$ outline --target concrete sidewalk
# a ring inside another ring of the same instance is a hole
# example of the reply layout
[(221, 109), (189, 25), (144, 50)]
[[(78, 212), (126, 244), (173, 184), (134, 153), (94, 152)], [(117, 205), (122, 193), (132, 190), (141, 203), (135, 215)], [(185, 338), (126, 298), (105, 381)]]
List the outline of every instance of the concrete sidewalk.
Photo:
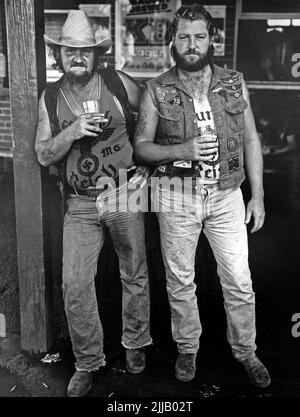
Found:
[(52, 364), (43, 364), (38, 356), (27, 355), (21, 351), (19, 337), (15, 336), (14, 337), (0, 338), (0, 367), (6, 370), (13, 375), (17, 376), (26, 388), (29, 397), (65, 397), (65, 388), (72, 373), (72, 370), (69, 370), (63, 361)]
[[(195, 400), (209, 398), (273, 398), (300, 397), (300, 383), (298, 379), (299, 364), (296, 360), (298, 349), (294, 349), (276, 354), (269, 352), (259, 356), (269, 369), (272, 379), (272, 384), (266, 389), (260, 389), (253, 386), (249, 381), (242, 367), (233, 359), (229, 350), (224, 345), (221, 349), (212, 347), (210, 343), (206, 346), (202, 346), (197, 358), (197, 374), (195, 379), (187, 384), (176, 380), (174, 370), (176, 352), (168, 349), (162, 349), (158, 346), (151, 346), (147, 348), (147, 368), (142, 374), (132, 375), (125, 370), (123, 349), (112, 355), (107, 357), (107, 366), (95, 373), (93, 387), (86, 397), (95, 397), (104, 399), (117, 398), (171, 398), (175, 399), (188, 398)], [(19, 339), (14, 337), (0, 339), (0, 368), (4, 368), (10, 373), (18, 377), (24, 386), (29, 397), (65, 397), (68, 383), (74, 369), (70, 353), (61, 354), (62, 361), (51, 364), (41, 364), (41, 357), (24, 354), (20, 349)]]
[(28, 394), (26, 389), (24, 385), (18, 377), (12, 374), (0, 367), (0, 398), (12, 398), (29, 397), (30, 395)]

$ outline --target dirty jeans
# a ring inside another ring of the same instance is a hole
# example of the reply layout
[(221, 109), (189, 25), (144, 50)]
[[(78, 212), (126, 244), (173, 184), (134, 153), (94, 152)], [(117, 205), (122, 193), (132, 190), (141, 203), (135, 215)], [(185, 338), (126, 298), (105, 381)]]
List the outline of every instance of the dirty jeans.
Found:
[(171, 192), (163, 187), (156, 187), (155, 198), (156, 204), (160, 205), (156, 209), (160, 227), (162, 253), (166, 272), (167, 290), (171, 312), (172, 335), (180, 353), (196, 353), (199, 348), (199, 339), (202, 330), (198, 310), (196, 294), (196, 285), (194, 281), (194, 265), (196, 249), (202, 227), (212, 249), (217, 263), (217, 270), (221, 283), (227, 320), (227, 337), (232, 349), (233, 356), (239, 361), (253, 356), (256, 348), (255, 341), (256, 334), (255, 325), (255, 296), (253, 291), (248, 262), (248, 251), (247, 232), (245, 224), (245, 208), (240, 188), (221, 191), (217, 185), (207, 187), (199, 185), (186, 190), (184, 206), (181, 204), (182, 193), (178, 191)]
[(104, 242), (104, 234), (105, 230), (109, 232), (115, 249), (119, 259), (120, 273), (122, 285), (122, 321), (123, 326), (122, 343), (125, 348), (137, 348), (152, 344), (149, 328), (149, 289), (144, 237), (144, 226), (143, 213), (121, 212), (106, 212), (99, 216), (95, 202), (91, 197), (81, 196), (75, 196), (68, 199), (67, 204), (67, 209), (64, 220), (63, 253), (63, 293), (69, 332), (76, 361), (75, 365), (77, 370), (93, 371), (105, 365), (105, 356), (103, 352), (103, 331), (99, 315), (94, 280), (96, 275), (98, 258)]

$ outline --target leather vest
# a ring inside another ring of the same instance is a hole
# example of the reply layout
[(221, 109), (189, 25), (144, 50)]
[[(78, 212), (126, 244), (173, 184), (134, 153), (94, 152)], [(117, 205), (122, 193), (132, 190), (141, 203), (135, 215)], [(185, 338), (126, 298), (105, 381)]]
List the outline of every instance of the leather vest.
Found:
[[(235, 70), (225, 69), (212, 64), (212, 75), (208, 93), (208, 100), (211, 106), (219, 142), (220, 172), (219, 185), (222, 190), (239, 187), (245, 178), (244, 167), (243, 145), (244, 125), (244, 110), (248, 106), (243, 97), (242, 88), (243, 75)], [(197, 118), (192, 98), (182, 82), (178, 77), (176, 66), (169, 71), (154, 79), (147, 81), (147, 86), (159, 115), (159, 120), (155, 142), (164, 145), (180, 144), (198, 135)], [(199, 170), (197, 164), (193, 162), (193, 168), (178, 168), (170, 164), (166, 164), (164, 175), (184, 177), (190, 176), (195, 177), (199, 176)], [(162, 174), (157, 171), (158, 176)]]

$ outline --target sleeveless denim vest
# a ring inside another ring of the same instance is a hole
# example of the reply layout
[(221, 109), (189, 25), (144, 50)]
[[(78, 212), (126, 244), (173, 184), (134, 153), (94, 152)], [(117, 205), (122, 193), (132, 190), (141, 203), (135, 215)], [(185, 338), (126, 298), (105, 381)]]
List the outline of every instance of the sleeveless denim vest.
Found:
[[(212, 76), (208, 93), (208, 100), (212, 109), (214, 120), (219, 142), (220, 170), (219, 186), (221, 190), (239, 187), (245, 178), (244, 165), (243, 147), (244, 123), (244, 110), (248, 106), (243, 97), (242, 88), (243, 75), (239, 72), (212, 65)], [(192, 97), (188, 92), (179, 77), (175, 66), (171, 70), (160, 76), (145, 82), (159, 115), (159, 120), (155, 142), (164, 145), (180, 144), (198, 135), (197, 118)], [(193, 168), (183, 169), (175, 167), (171, 164), (166, 164), (164, 175), (184, 177), (188, 176), (199, 177), (199, 170), (197, 164), (193, 162)], [(162, 174), (157, 171), (158, 176)]]

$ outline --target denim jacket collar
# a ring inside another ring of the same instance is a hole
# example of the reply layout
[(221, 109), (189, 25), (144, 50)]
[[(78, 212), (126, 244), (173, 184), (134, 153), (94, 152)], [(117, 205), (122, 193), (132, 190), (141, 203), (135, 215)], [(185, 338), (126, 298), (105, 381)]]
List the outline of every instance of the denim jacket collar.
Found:
[[(183, 83), (178, 75), (178, 70), (177, 66), (173, 66), (167, 73), (163, 74), (156, 79), (157, 83), (163, 86), (171, 86), (173, 85), (182, 90), (190, 96), (190, 93), (186, 89)], [(213, 93), (213, 90), (219, 86), (220, 82), (220, 78), (224, 78), (224, 71), (228, 76), (227, 72), (228, 70), (221, 68), (214, 64), (210, 64), (212, 70), (212, 74), (210, 82), (209, 91)]]

